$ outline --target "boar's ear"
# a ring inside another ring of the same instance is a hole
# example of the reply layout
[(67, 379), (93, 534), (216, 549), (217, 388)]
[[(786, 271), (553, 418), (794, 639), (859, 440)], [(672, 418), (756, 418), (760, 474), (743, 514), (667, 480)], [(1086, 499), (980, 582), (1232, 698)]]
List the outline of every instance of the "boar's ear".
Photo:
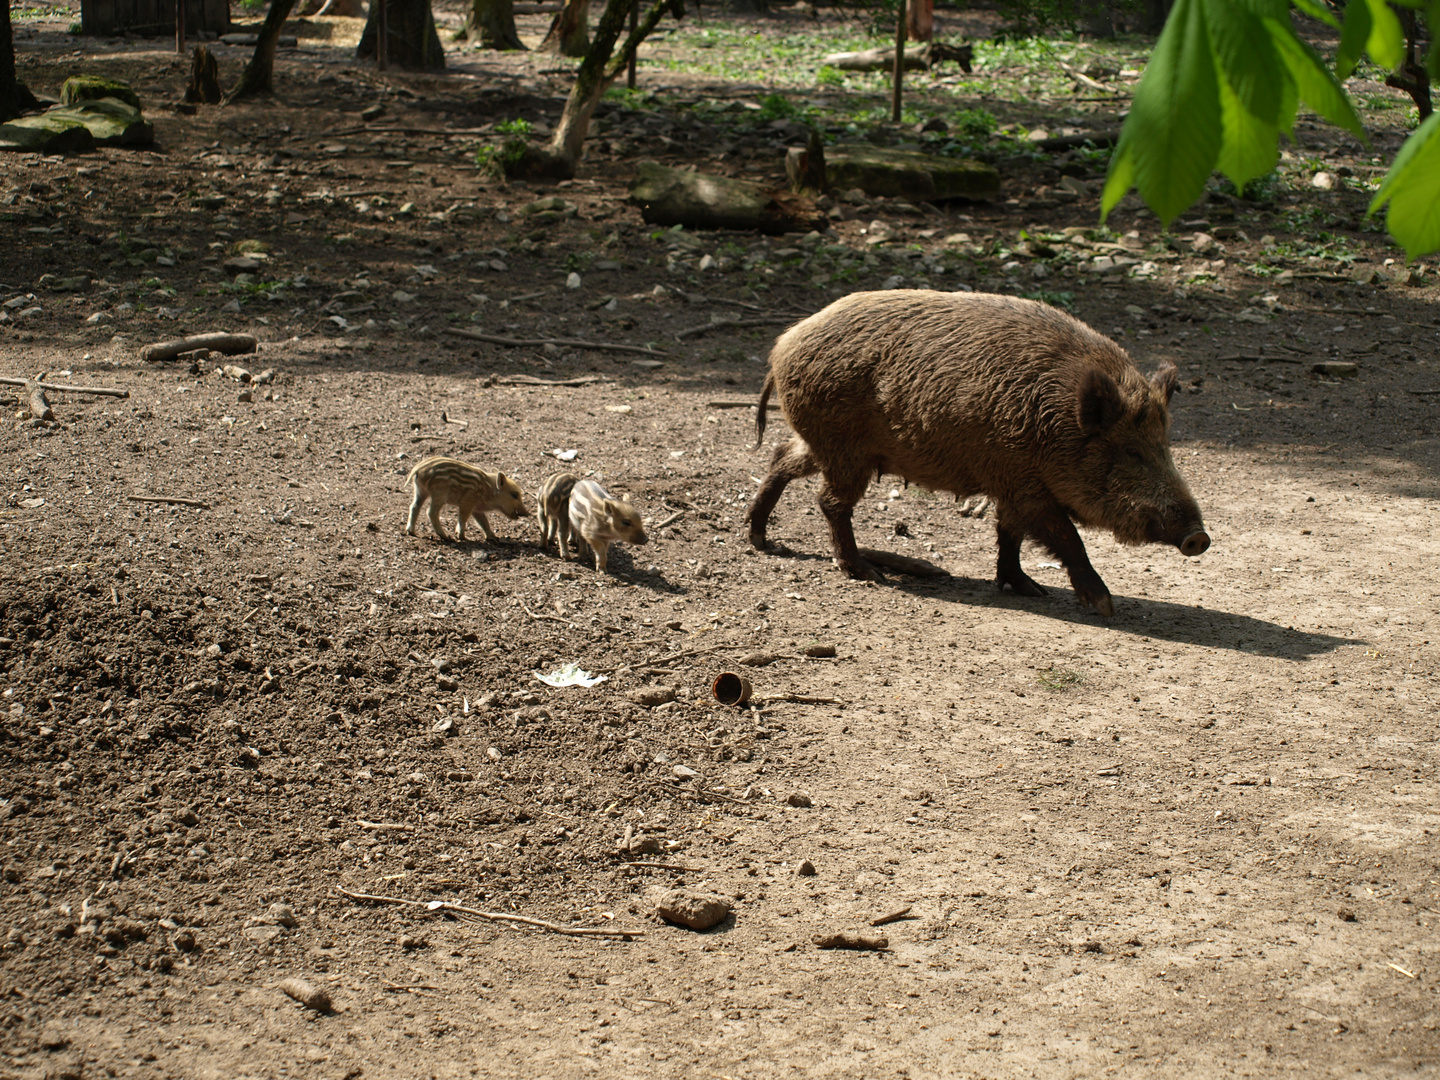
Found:
[(1097, 369), (1088, 370), (1078, 386), (1077, 415), (1081, 429), (1088, 435), (1099, 434), (1111, 427), (1123, 414), (1124, 405), (1119, 388), (1113, 379), (1106, 373)]
[(1171, 361), (1165, 361), (1152, 376), (1150, 380), (1153, 387), (1161, 393), (1166, 404), (1168, 405), (1175, 390), (1178, 382), (1178, 369)]

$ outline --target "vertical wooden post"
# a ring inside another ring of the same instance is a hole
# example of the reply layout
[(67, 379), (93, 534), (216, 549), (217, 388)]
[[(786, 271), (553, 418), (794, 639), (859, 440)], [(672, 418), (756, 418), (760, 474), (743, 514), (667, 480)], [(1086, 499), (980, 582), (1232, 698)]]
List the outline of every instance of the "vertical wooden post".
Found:
[(388, 7), (387, 0), (371, 0), (378, 5), (376, 56), (377, 64), (377, 70), (384, 71), (388, 69)]
[(186, 0), (175, 0), (176, 5), (175, 20), (175, 50), (177, 54), (183, 55), (185, 51), (186, 21)]
[(902, 79), (904, 67), (904, 49), (906, 38), (906, 23), (907, 19), (906, 0), (900, 0), (897, 21), (896, 48), (893, 80), (892, 119), (893, 123), (900, 123), (902, 114)]
[[(636, 54), (639, 48), (630, 54), (627, 65), (627, 87), (633, 91), (636, 87), (637, 59)], [(634, 0), (630, 15), (630, 29), (632, 36), (638, 28), (638, 11), (640, 0)]]

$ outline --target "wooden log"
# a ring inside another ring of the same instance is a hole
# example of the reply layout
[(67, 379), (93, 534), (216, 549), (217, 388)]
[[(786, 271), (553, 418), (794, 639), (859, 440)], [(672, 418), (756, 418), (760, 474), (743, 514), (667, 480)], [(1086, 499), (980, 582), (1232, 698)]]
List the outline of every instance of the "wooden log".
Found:
[(141, 351), (141, 360), (149, 362), (172, 360), (180, 354), (200, 349), (205, 349), (230, 355), (253, 353), (257, 351), (258, 341), (252, 334), (208, 333), (148, 346)]
[(35, 381), (27, 381), (24, 385), (28, 409), (32, 417), (46, 422), (54, 419), (53, 412), (45, 395), (44, 389), (41, 384)]
[[(973, 46), (969, 44), (955, 46), (939, 42), (931, 42), (917, 48), (907, 48), (904, 53), (904, 66), (906, 71), (927, 70), (941, 61), (952, 61), (958, 64), (964, 72), (970, 73), (972, 69)], [(896, 54), (895, 47), (881, 47), (862, 51), (831, 54), (824, 58), (824, 64), (845, 71), (869, 72), (882, 71), (893, 72)]]
[(776, 192), (751, 182), (667, 167), (652, 161), (641, 161), (636, 168), (636, 178), (630, 188), (630, 201), (640, 206), (643, 220), (649, 224), (667, 226), (679, 224), (687, 228), (728, 229), (776, 234), (825, 228), (826, 219), (809, 198), (784, 191)]

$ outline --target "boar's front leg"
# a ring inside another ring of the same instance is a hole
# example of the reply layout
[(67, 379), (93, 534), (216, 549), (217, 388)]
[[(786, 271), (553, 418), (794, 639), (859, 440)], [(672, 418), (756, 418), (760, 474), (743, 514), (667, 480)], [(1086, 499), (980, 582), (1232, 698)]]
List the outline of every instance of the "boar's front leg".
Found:
[(829, 525), (836, 564), (848, 577), (858, 580), (883, 581), (882, 575), (859, 553), (853, 530), (852, 516), (854, 507), (862, 496), (869, 482), (869, 470), (854, 476), (827, 472), (817, 500)]
[(756, 550), (765, 550), (767, 543), (766, 533), (769, 519), (781, 495), (791, 481), (815, 474), (820, 469), (805, 442), (796, 435), (776, 449), (767, 477), (746, 515), (750, 542)]
[(1008, 584), (1016, 595), (1039, 597), (1048, 595), (1048, 591), (1024, 573), (1021, 567), (1020, 556), (1021, 545), (1024, 537), (1024, 529), (1012, 520), (1009, 508), (1002, 503), (997, 512), (997, 534), (998, 552), (996, 585), (1002, 589)]
[(1049, 549), (1052, 554), (1066, 567), (1078, 600), (1083, 604), (1092, 607), (1102, 616), (1111, 617), (1115, 611), (1110, 592), (1090, 562), (1081, 537), (1068, 516), (1060, 512), (1042, 518), (1031, 526), (1031, 534)]

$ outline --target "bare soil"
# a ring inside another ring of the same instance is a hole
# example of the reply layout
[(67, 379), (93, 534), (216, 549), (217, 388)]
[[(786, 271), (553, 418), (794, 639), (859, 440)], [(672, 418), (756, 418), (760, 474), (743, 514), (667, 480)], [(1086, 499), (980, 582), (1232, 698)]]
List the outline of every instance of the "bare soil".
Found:
[[(1041, 265), (1021, 236), (1095, 224), (1096, 198), (1049, 199), (1053, 164), (1004, 159), (1006, 203), (930, 208), (862, 203), (821, 239), (654, 234), (624, 198), (629, 165), (639, 155), (781, 181), (786, 130), (718, 134), (697, 114), (612, 112), (578, 180), (553, 189), (500, 184), (474, 169), (473, 142), (422, 131), (558, 116), (566, 79), (551, 57), (459, 54), (445, 76), (377, 75), (321, 40), (281, 57), (278, 102), (173, 115), (185, 67), (155, 42), (84, 42), (43, 26), (20, 40), (21, 73), (42, 93), (82, 68), (131, 79), (156, 121), (157, 150), (0, 159), (0, 302), (29, 294), (0, 328), (3, 374), (127, 389), (128, 399), (54, 393), (55, 423), (31, 422), (13, 402), (1, 427), (0, 679), (0, 1076), (1247, 1076), (1434, 1075), (1440, 977), (1436, 666), (1440, 292), (1361, 221), (1363, 191), (1292, 192), (1261, 208), (1216, 195), (1170, 243), (1128, 202), (1113, 224), (1154, 276), (1106, 273), (1088, 248)], [(995, 592), (993, 526), (887, 476), (857, 510), (860, 544), (933, 560), (954, 576), (856, 584), (837, 575), (809, 486), (786, 494), (771, 530), (789, 556), (751, 551), (741, 519), (769, 458), (753, 442), (753, 401), (781, 320), (900, 275), (902, 285), (1066, 293), (1076, 314), (1121, 340), (1144, 370), (1167, 358), (1181, 366), (1173, 445), (1215, 541), (1201, 559), (1086, 537), (1117, 606), (1109, 621), (1083, 611), (1043, 552), (1025, 548), (1025, 568), (1052, 591), (1039, 601)], [(497, 522), (508, 544), (450, 543), (404, 535), (408, 469), (434, 452), (505, 470), (531, 492), (560, 465), (555, 450), (642, 508), (652, 543), (616, 549), (608, 577), (540, 549), (534, 522)], [(222, 328), (259, 335), (259, 356), (145, 365), (143, 344)], [(340, 889), (632, 933), (589, 939), (349, 898)], [(729, 897), (734, 915), (704, 934), (655, 920), (656, 893), (678, 886)], [(1268, 280), (1245, 268), (1323, 228), (1346, 236), (1352, 265), (1300, 253)], [(486, 344), (445, 334), (452, 325), (503, 336), (648, 345), (666, 355)], [(1371, 152), (1309, 126), (1291, 153), (1362, 173)], [(682, 98), (755, 97), (754, 91), (641, 68)], [(726, 709), (708, 691), (722, 670), (745, 672), (762, 704)], [(812, 939), (844, 931), (886, 935), (885, 951), (819, 950)], [(248, 285), (221, 266), (246, 239), (269, 246)], [(553, 690), (534, 677), (572, 661), (607, 681)], [(326, 990), (334, 1011), (307, 1010), (279, 988), (290, 977)], [(95, 276), (88, 293), (47, 292), (41, 274)], [(229, 361), (275, 379), (250, 387), (214, 370)], [(718, 317), (777, 320), (677, 337)], [(1354, 378), (1315, 375), (1319, 360), (1356, 363)], [(568, 203), (545, 220), (520, 208), (549, 196)], [(515, 384), (514, 377), (594, 380), (571, 388)], [(226, 50), (221, 81), (233, 84), (245, 51)], [(1043, 123), (1046, 102), (1032, 101), (1008, 118)], [(378, 100), (386, 113), (369, 133), (357, 113)], [(1401, 135), (1376, 127), (1379, 154)]]

